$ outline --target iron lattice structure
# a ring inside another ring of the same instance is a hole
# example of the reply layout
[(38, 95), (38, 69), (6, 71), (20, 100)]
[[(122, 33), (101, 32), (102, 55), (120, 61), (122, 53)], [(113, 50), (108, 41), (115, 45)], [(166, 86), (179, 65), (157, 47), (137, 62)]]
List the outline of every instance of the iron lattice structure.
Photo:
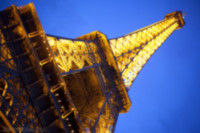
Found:
[(0, 45), (0, 131), (23, 132), (66, 132), (73, 133), (84, 132), (88, 133), (93, 132), (101, 133), (110, 132), (114, 132), (115, 126), (119, 113), (124, 113), (129, 111), (131, 103), (127, 93), (138, 73), (150, 57), (169, 36), (174, 31), (183, 27), (185, 24), (180, 10), (166, 15), (163, 21), (161, 21), (119, 38), (108, 40), (105, 35), (97, 31), (88, 34), (75, 39), (70, 39), (48, 35), (46, 35), (41, 25), (33, 4), (31, 3), (27, 5), (20, 7), (13, 5), (0, 12), (0, 32), (1, 36)]

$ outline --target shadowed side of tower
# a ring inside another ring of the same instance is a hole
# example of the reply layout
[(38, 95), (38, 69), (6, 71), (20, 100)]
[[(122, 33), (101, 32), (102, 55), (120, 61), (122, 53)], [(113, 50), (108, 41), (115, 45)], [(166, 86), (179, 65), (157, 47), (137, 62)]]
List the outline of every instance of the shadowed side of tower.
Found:
[[(108, 40), (105, 35), (97, 31), (88, 34), (75, 39), (70, 39), (48, 35), (46, 35), (40, 23), (33, 4), (29, 4), (25, 6), (17, 7), (13, 5), (0, 13), (0, 31), (1, 35), (0, 54), (0, 121), (8, 131), (17, 132), (21, 131), (26, 132), (32, 131), (45, 132), (67, 132), (71, 133), (76, 132), (95, 132), (99, 133), (110, 132), (114, 132), (116, 123), (119, 113), (124, 113), (129, 111), (131, 103), (127, 92), (138, 73), (147, 61), (155, 51), (165, 40), (175, 30), (183, 27), (184, 23), (181, 12), (174, 12), (166, 15), (163, 21), (161, 21), (119, 38)], [(5, 130), (1, 126), (0, 130)]]
[[(59, 73), (59, 69), (58, 69), (47, 41), (45, 33), (42, 28), (34, 7), (32, 3), (22, 7), (11, 6), (0, 13), (1, 43), (1, 54), (1, 72), (3, 79), (8, 83), (8, 87), (5, 91), (5, 97), (3, 92), (2, 94), (3, 98), (1, 105), (1, 109), (3, 117), (9, 119), (4, 121), (9, 121), (14, 128), (16, 132), (71, 132), (69, 131), (78, 132), (83, 130), (78, 122), (78, 118), (76, 114), (74, 106), (67, 91), (64, 81)], [(10, 77), (13, 77), (12, 81), (10, 83)], [(6, 95), (10, 96), (9, 101)], [(5, 75), (5, 70), (9, 74)], [(67, 115), (69, 119), (65, 119)]]

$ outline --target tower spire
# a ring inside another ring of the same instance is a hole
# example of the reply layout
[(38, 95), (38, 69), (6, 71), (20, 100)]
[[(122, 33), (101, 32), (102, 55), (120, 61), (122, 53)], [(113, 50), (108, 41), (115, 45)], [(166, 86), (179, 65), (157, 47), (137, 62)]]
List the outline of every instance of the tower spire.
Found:
[(112, 50), (120, 72), (120, 74), (123, 80), (127, 90), (129, 90), (133, 82), (142, 68), (150, 57), (172, 33), (175, 30), (181, 28), (184, 24), (184, 22), (181, 11), (176, 11), (165, 16), (164, 20), (160, 21), (156, 23), (141, 29), (126, 35), (122, 37), (109, 40), (109, 43)]

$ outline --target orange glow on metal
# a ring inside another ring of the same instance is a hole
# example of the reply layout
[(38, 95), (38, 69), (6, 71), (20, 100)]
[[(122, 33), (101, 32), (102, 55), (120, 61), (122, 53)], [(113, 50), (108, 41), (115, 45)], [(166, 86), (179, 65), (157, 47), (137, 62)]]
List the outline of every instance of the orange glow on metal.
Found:
[(55, 61), (56, 59), (57, 64), (62, 71), (67, 72), (71, 70), (77, 69), (81, 69), (85, 66), (90, 66), (92, 65), (92, 61), (90, 55), (93, 53), (89, 53), (87, 48), (86, 45), (90, 45), (93, 51), (97, 61), (98, 63), (100, 59), (97, 54), (94, 53), (97, 52), (97, 47), (93, 44), (95, 43), (84, 41), (74, 41), (66, 39), (59, 39), (59, 40), (54, 37), (52, 37), (48, 36), (47, 39), (52, 50), (55, 56)]
[(155, 51), (167, 38), (178, 26), (178, 22), (177, 22), (176, 18), (172, 18), (168, 19), (164, 19), (164, 20), (132, 33), (120, 38), (110, 40), (110, 45), (114, 55), (116, 57), (116, 61), (118, 65), (119, 70), (124, 81), (126, 88), (128, 89), (131, 87), (132, 83), (137, 76), (138, 73), (147, 61)]
[(24, 132), (28, 129), (39, 131), (40, 127), (47, 129), (47, 131), (54, 131), (85, 132), (110, 133), (114, 131), (117, 118), (119, 113), (125, 113), (130, 109), (131, 103), (127, 91), (144, 65), (151, 56), (169, 36), (175, 30), (181, 28), (185, 24), (180, 10), (166, 15), (164, 20), (161, 21), (119, 38), (108, 40), (105, 34), (96, 31), (75, 39), (67, 39), (46, 35), (41, 25), (33, 4), (29, 4), (20, 8), (13, 5), (0, 13), (0, 62), (4, 68), (1, 72), (4, 78), (0, 78), (0, 108), (0, 117), (11, 132)]

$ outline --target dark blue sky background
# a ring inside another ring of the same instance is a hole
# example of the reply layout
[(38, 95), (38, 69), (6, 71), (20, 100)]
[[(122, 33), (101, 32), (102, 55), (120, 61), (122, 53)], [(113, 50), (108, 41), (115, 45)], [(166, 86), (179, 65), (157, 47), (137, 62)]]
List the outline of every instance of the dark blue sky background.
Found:
[[(129, 94), (132, 103), (132, 107), (128, 113), (120, 115), (117, 124), (115, 132), (118, 133), (194, 133), (200, 133), (200, 53), (200, 46), (199, 42), (200, 36), (200, 0), (118, 0), (93, 0), (89, 1), (85, 0), (54, 0), (33, 0), (41, 22), (46, 33), (64, 37), (75, 38), (93, 31), (98, 30), (106, 34), (108, 38), (113, 38), (124, 35), (163, 19), (166, 14), (178, 10), (188, 13), (185, 18), (186, 24), (182, 29), (175, 31), (151, 58), (144, 67), (133, 84)], [(0, 10), (4, 9), (12, 4), (21, 5), (27, 4), (32, 1), (26, 0), (0, 0)]]

